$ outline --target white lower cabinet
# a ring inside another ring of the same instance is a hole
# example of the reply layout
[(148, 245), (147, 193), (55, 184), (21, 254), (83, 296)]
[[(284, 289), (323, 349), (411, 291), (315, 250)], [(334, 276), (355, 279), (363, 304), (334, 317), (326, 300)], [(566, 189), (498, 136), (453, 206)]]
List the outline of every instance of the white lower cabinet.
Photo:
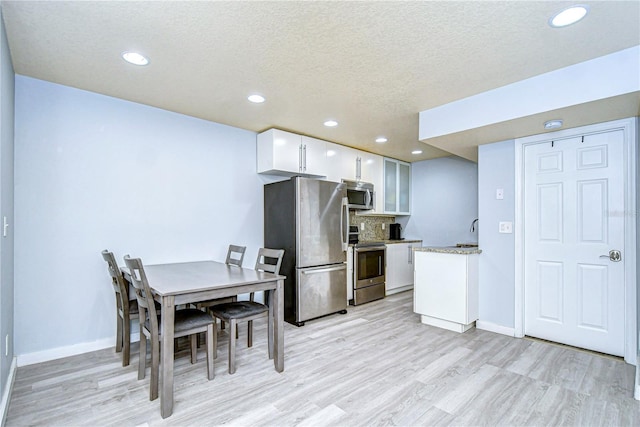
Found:
[(386, 245), (386, 268), (385, 272), (386, 276), (385, 286), (386, 294), (388, 295), (407, 290), (412, 288), (414, 284), (414, 256), (413, 247), (421, 247), (421, 240), (407, 243), (392, 243)]
[(420, 314), (422, 323), (447, 329), (458, 332), (464, 332), (474, 326), (478, 316), (478, 254), (468, 254), (440, 253), (417, 251), (415, 257), (414, 312)]

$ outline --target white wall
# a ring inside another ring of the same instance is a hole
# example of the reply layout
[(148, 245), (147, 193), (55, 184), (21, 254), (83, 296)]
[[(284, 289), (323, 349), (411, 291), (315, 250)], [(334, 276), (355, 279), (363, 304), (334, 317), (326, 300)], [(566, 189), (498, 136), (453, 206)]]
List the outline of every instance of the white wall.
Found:
[[(511, 140), (503, 142), (479, 146), (478, 180), (479, 216), (481, 225), (479, 243), (482, 253), (479, 257), (479, 318), (486, 328), (494, 325), (504, 328), (514, 328), (515, 292), (515, 243), (514, 234), (502, 234), (498, 232), (499, 221), (514, 221), (515, 215), (515, 142)], [(504, 199), (496, 200), (496, 191), (499, 187), (504, 190)]]
[[(4, 395), (14, 352), (13, 340), (14, 336), (14, 236), (13, 229), (14, 207), (14, 74), (4, 28), (4, 24), (0, 11), (0, 225), (3, 216), (7, 216), (7, 222), (11, 225), (6, 236), (0, 238), (0, 349), (0, 395)], [(5, 352), (5, 340), (8, 336), (8, 348)]]
[(15, 351), (19, 356), (32, 355), (46, 360), (50, 354), (66, 355), (65, 348), (84, 344), (113, 345), (115, 333), (115, 306), (113, 292), (100, 250), (112, 250), (120, 263), (125, 253), (140, 258), (147, 264), (163, 262), (215, 259), (223, 262), (229, 242), (247, 246), (246, 260), (253, 260), (263, 242), (263, 178), (256, 174), (255, 133), (97, 94), (21, 76), (16, 76), (15, 227)]
[(441, 158), (412, 163), (411, 190), (411, 209), (412, 215), (408, 217), (396, 217), (397, 221), (403, 224), (403, 237), (409, 238), (422, 239), (424, 246), (449, 246), (457, 243), (478, 241), (478, 229), (482, 223), (477, 224), (475, 233), (470, 232), (471, 222), (478, 217), (478, 171), (477, 164), (455, 156)]

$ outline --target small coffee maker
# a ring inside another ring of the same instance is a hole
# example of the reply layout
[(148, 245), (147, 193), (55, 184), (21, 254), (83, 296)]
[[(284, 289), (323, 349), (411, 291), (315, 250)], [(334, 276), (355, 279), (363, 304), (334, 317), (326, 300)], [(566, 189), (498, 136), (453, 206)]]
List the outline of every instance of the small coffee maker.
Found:
[(401, 224), (397, 223), (391, 223), (393, 224), (389, 224), (389, 239), (392, 240), (402, 240), (401, 233)]

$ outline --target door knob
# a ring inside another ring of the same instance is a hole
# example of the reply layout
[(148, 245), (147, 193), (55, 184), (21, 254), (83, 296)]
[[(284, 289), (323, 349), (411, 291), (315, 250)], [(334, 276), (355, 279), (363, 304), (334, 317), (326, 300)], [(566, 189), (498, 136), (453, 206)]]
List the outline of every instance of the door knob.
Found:
[(601, 255), (600, 258), (609, 258), (610, 261), (615, 262), (620, 262), (621, 260), (621, 252), (618, 250), (611, 250), (608, 255)]

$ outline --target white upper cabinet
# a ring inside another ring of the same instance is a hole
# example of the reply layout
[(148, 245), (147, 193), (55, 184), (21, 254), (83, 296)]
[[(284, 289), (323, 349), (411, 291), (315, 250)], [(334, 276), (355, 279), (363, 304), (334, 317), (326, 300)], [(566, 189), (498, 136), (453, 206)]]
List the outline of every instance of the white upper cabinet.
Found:
[(352, 180), (356, 180), (356, 170), (359, 151), (355, 149), (337, 144), (331, 143), (327, 143), (326, 146), (327, 170), (327, 180), (339, 182), (343, 179)]
[(373, 212), (378, 213), (382, 213), (384, 209), (384, 185), (383, 158), (382, 156), (365, 152), (361, 152), (361, 181), (373, 183), (374, 186), (375, 200), (374, 204), (375, 208)]
[(257, 172), (259, 173), (289, 176), (300, 175), (321, 177), (326, 176), (326, 142), (324, 141), (276, 129), (271, 129), (257, 135)]
[(307, 175), (319, 176), (323, 177), (327, 175), (326, 145), (328, 144), (326, 141), (305, 136), (301, 136), (303, 167), (302, 172)]
[(403, 162), (398, 160), (388, 158), (384, 158), (384, 212), (399, 215), (410, 215), (410, 187), (411, 167), (410, 163)]

